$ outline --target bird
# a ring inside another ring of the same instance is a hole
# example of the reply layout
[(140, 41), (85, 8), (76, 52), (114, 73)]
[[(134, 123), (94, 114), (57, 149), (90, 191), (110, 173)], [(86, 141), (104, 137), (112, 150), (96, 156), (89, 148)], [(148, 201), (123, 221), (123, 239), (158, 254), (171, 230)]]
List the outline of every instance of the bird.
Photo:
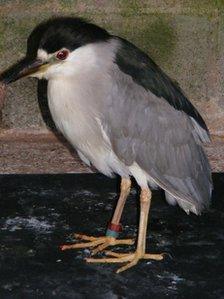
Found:
[[(121, 263), (118, 273), (133, 267), (142, 259), (160, 260), (164, 259), (164, 253), (146, 253), (147, 228), (153, 189), (159, 188), (164, 190), (167, 202), (172, 205), (179, 205), (187, 214), (191, 212), (197, 215), (209, 207), (213, 187), (210, 164), (203, 148), (204, 144), (210, 142), (210, 133), (202, 117), (186, 96), (177, 82), (172, 79), (144, 52), (128, 40), (110, 33), (105, 29), (80, 17), (56, 17), (40, 23), (28, 40), (26, 57), (2, 74), (0, 81), (6, 85), (24, 77), (31, 77), (48, 80), (47, 94), (49, 109), (56, 127), (76, 150), (81, 160), (88, 165), (92, 165), (101, 173), (109, 177), (116, 175), (121, 177), (119, 198), (112, 218), (104, 236), (91, 236), (83, 234), (75, 234), (78, 243), (62, 245), (62, 250), (81, 248), (90, 248), (93, 255), (85, 260), (91, 263)], [(130, 192), (132, 178), (136, 181), (139, 187), (140, 214), (136, 249), (132, 252), (118, 252), (107, 249), (111, 246), (134, 244), (134, 239), (119, 239), (119, 233), (122, 229), (121, 218), (126, 200)], [(105, 252), (105, 257), (94, 257), (98, 252)]]

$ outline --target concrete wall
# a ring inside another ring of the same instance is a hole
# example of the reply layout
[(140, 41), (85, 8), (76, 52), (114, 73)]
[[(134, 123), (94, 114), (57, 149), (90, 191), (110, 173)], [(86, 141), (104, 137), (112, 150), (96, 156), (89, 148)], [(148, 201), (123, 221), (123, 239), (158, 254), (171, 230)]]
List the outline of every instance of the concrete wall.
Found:
[[(217, 135), (224, 136), (224, 85), (223, 81), (224, 73), (224, 0), (210, 0), (169, 0), (144, 0), (140, 1), (116, 0), (75, 1), (69, 0), (19, 0), (0, 0), (0, 69), (4, 69), (24, 55), (26, 48), (26, 39), (36, 24), (54, 15), (70, 15), (86, 17), (116, 34), (128, 39), (147, 52), (170, 76), (178, 81), (185, 92), (205, 118), (212, 133)], [(45, 130), (46, 126), (41, 114), (37, 98), (37, 83), (35, 79), (25, 79), (12, 84), (8, 90), (7, 101), (3, 110), (0, 122), (0, 130), (7, 129), (32, 129)], [(46, 108), (43, 104), (41, 109), (45, 112)], [(49, 118), (46, 112), (45, 119)]]

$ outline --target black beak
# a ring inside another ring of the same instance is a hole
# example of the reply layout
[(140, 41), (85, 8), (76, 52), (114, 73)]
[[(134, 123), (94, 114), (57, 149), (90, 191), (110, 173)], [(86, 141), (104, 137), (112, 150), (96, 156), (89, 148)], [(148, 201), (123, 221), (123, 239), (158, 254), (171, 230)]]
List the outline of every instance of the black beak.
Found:
[(38, 59), (31, 59), (26, 57), (5, 71), (0, 75), (0, 81), (1, 81), (6, 84), (9, 84), (21, 78), (33, 75), (34, 74), (40, 72), (40, 71), (48, 66), (48, 63)]

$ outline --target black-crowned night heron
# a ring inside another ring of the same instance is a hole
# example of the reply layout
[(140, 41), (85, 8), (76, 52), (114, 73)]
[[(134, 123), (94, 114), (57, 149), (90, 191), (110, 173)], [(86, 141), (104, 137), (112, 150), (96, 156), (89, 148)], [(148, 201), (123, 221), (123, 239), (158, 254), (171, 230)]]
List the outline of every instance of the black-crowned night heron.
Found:
[(131, 184), (130, 176), (134, 177), (141, 189), (140, 198), (140, 216), (137, 246), (135, 253), (118, 253), (107, 250), (107, 258), (88, 258), (87, 262), (116, 263), (127, 263), (116, 272), (124, 271), (137, 263), (139, 259), (148, 259), (159, 260), (163, 259), (163, 254), (147, 254), (145, 250), (147, 225), (151, 199), (151, 193), (150, 189), (159, 187), (165, 190), (166, 199), (171, 204), (177, 204), (187, 213), (191, 212), (198, 214), (209, 205), (212, 188), (211, 172), (208, 160), (202, 147), (202, 142), (209, 142), (209, 133), (204, 121), (198, 112), (184, 95), (178, 84), (173, 81), (143, 52), (129, 42), (119, 37), (111, 35), (105, 30), (95, 25), (78, 18), (56, 18), (43, 24), (36, 51), (35, 58), (27, 55), (25, 59), (5, 75), (2, 76), (2, 81), (7, 84), (25, 76), (29, 76), (48, 80), (48, 102), (50, 111), (57, 128), (74, 147), (83, 161), (89, 165), (91, 164), (103, 174), (110, 176), (115, 173), (121, 176), (121, 193), (112, 220), (108, 227), (106, 235), (102, 237), (91, 237), (84, 235), (75, 235), (84, 242), (70, 245), (64, 245), (61, 249), (93, 247), (93, 255), (109, 246), (120, 244), (132, 244), (133, 240), (121, 240), (117, 239), (120, 228), (120, 221), (125, 202), (130, 190)]

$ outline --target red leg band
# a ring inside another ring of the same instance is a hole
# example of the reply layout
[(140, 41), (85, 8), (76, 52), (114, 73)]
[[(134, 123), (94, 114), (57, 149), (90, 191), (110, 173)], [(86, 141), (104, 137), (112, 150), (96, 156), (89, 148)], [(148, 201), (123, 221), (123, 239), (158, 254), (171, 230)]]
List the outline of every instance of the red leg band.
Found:
[(122, 225), (120, 224), (109, 223), (108, 225), (108, 229), (110, 229), (112, 231), (118, 232), (118, 233), (122, 231)]

